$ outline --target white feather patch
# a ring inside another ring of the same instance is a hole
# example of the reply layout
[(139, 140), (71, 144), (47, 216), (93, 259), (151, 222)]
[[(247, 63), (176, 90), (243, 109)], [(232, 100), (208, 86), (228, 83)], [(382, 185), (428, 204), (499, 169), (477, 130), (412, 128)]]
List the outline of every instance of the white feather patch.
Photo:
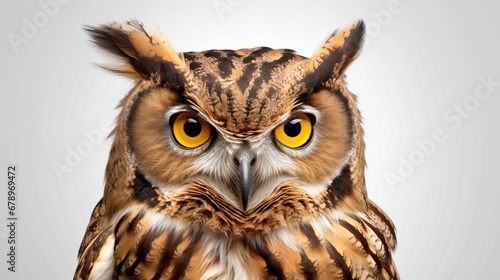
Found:
[(94, 261), (92, 270), (89, 276), (89, 280), (105, 280), (112, 279), (113, 274), (114, 270), (115, 261), (114, 256), (114, 244), (115, 240), (114, 235), (110, 235), (101, 249), (98, 258)]
[[(224, 280), (231, 280), (235, 279), (242, 280), (249, 280), (258, 279), (248, 267), (250, 260), (251, 260), (247, 249), (243, 245), (240, 240), (235, 240), (210, 231), (204, 231), (205, 249), (203, 256), (204, 262), (201, 267), (207, 270), (201, 278), (203, 280), (213, 279)], [(218, 261), (214, 261), (216, 258)]]

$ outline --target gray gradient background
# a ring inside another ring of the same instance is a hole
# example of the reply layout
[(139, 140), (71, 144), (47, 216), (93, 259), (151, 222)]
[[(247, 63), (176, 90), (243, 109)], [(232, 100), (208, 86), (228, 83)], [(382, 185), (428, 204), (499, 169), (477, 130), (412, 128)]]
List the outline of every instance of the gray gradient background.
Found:
[[(66, 147), (74, 149), (85, 140), (84, 131), (97, 129), (102, 119), (113, 119), (118, 111), (114, 109), (119, 99), (133, 86), (130, 81), (103, 71), (91, 63), (109, 61), (90, 44), (82, 26), (136, 18), (147, 23), (163, 27), (174, 46), (183, 51), (216, 48), (237, 48), (263, 45), (295, 49), (307, 57), (330, 32), (361, 17), (369, 24), (369, 41), (360, 57), (347, 72), (350, 89), (358, 95), (366, 133), (368, 170), (367, 183), (370, 197), (389, 213), (397, 226), (399, 242), (395, 257), (402, 279), (497, 279), (500, 244), (500, 228), (498, 221), (500, 190), (498, 181), (500, 149), (500, 86), (456, 128), (443, 118), (443, 114), (472, 96), (481, 76), (500, 81), (500, 22), (498, 18), (498, 4), (493, 1), (477, 1), (458, 4), (454, 1), (401, 0), (398, 11), (386, 22), (377, 21), (376, 13), (387, 8), (389, 1), (268, 1), (232, 0), (235, 6), (220, 17), (214, 9), (214, 1), (141, 1), (123, 3), (119, 1), (72, 1), (59, 7), (59, 11), (16, 53), (8, 39), (9, 32), (20, 34), (24, 17), (31, 19), (33, 15), (42, 10), (37, 1), (0, 1), (0, 8), (0, 66), (2, 85), (0, 119), (0, 174), (5, 174), (8, 163), (18, 164), (18, 273), (9, 273), (6, 268), (6, 185), (0, 188), (0, 279), (70, 279), (75, 268), (77, 251), (93, 207), (102, 195), (104, 169), (110, 147), (110, 140), (96, 144), (77, 166), (59, 180), (51, 167), (54, 162), (65, 163)], [(384, 176), (388, 171), (397, 174), (400, 157), (407, 158), (418, 149), (415, 141), (430, 137), (435, 128), (441, 128), (448, 137), (402, 182), (391, 188)]]

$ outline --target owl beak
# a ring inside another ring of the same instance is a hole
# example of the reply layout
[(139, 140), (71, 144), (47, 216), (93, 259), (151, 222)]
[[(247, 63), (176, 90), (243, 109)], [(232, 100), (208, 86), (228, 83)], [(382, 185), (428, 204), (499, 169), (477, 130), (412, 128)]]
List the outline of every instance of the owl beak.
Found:
[(249, 196), (252, 189), (252, 182), (251, 178), (252, 172), (252, 167), (255, 162), (255, 156), (253, 152), (247, 147), (243, 147), (243, 148), (239, 150), (235, 158), (235, 162), (239, 169), (240, 189), (240, 193), (243, 209), (246, 210)]

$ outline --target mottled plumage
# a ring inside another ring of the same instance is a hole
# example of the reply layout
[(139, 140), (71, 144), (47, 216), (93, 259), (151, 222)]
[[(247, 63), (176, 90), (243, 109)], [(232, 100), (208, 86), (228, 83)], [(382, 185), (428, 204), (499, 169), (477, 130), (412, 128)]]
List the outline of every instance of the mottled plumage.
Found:
[(138, 83), (122, 101), (107, 168), (104, 195), (95, 208), (79, 251), (79, 263), (73, 279), (400, 279), (390, 254), (396, 245), (394, 226), (386, 214), (367, 198), (364, 174), (365, 164), (363, 134), (355, 97), (344, 85), (344, 72), (357, 56), (363, 40), (364, 24), (359, 22), (330, 36), (309, 59), (287, 49), (260, 48), (177, 53), (163, 36), (136, 21), (87, 29), (97, 45), (118, 57), (124, 64), (107, 68), (135, 79)]

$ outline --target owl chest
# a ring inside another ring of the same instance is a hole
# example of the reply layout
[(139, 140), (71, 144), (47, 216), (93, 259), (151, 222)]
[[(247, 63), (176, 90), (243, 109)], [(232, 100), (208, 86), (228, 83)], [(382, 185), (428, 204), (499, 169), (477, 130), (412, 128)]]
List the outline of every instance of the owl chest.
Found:
[(204, 279), (232, 280), (271, 279), (336, 279), (319, 277), (328, 274), (326, 269), (330, 264), (327, 257), (323, 260), (310, 258), (322, 258), (321, 254), (306, 256), (299, 239), (292, 231), (284, 231), (268, 236), (260, 236), (253, 238), (230, 238), (211, 232), (173, 229), (165, 230), (154, 226), (148, 229), (140, 228), (126, 232), (118, 232), (115, 243), (115, 263), (114, 274), (115, 278), (123, 279), (132, 276), (136, 279)]
[[(185, 275), (185, 279), (210, 279), (231, 280), (236, 279), (240, 280), (263, 279), (335, 279), (333, 278), (317, 278), (319, 275), (312, 260), (305, 262), (303, 256), (301, 256), (301, 247), (292, 244), (299, 244), (300, 240), (295, 240), (291, 232), (288, 232), (288, 241), (280, 240), (276, 237), (262, 236), (251, 238), (233, 238), (217, 237), (210, 233), (206, 234), (200, 243), (197, 252), (193, 255)], [(316, 266), (320, 264), (319, 260), (315, 260)]]
[(208, 239), (200, 252), (200, 258), (195, 258), (192, 264), (192, 277), (187, 275), (186, 279), (234, 279), (238, 280), (257, 279), (388, 279), (396, 279), (387, 272), (388, 267), (378, 267), (381, 260), (375, 255), (371, 255), (358, 246), (357, 242), (346, 236), (334, 235), (322, 238), (310, 235), (315, 233), (308, 229), (295, 231), (286, 229), (277, 231), (270, 234), (246, 239)]
[[(302, 233), (287, 229), (274, 232), (270, 234), (244, 239), (234, 239), (214, 236), (210, 233), (203, 236), (189, 262), (183, 279), (214, 279), (221, 280), (282, 279), (351, 279), (356, 274), (363, 277), (363, 273), (355, 272), (357, 264), (361, 264), (354, 257), (362, 257), (353, 255), (345, 256), (346, 251), (341, 251), (332, 246), (327, 246), (321, 242), (315, 245), (316, 240), (312, 241)], [(183, 266), (182, 262), (184, 253), (178, 252), (173, 263), (174, 267), (179, 265)], [(360, 268), (362, 270), (371, 269), (367, 267)], [(366, 277), (371, 273), (364, 272)], [(180, 279), (172, 277), (167, 279)], [(360, 277), (359, 279), (371, 279)]]
[(374, 276), (380, 272), (380, 262), (374, 246), (371, 241), (365, 240), (363, 236), (369, 237), (374, 234), (353, 234), (357, 229), (345, 223), (344, 227), (330, 219), (281, 228), (262, 234), (243, 237), (223, 234), (189, 224), (182, 224), (157, 213), (149, 211), (135, 210), (123, 216), (118, 222), (115, 229), (114, 255), (115, 261), (114, 275), (118, 278), (124, 278), (132, 276), (136, 279), (235, 279), (239, 280), (254, 279), (371, 279), (362, 276)]

